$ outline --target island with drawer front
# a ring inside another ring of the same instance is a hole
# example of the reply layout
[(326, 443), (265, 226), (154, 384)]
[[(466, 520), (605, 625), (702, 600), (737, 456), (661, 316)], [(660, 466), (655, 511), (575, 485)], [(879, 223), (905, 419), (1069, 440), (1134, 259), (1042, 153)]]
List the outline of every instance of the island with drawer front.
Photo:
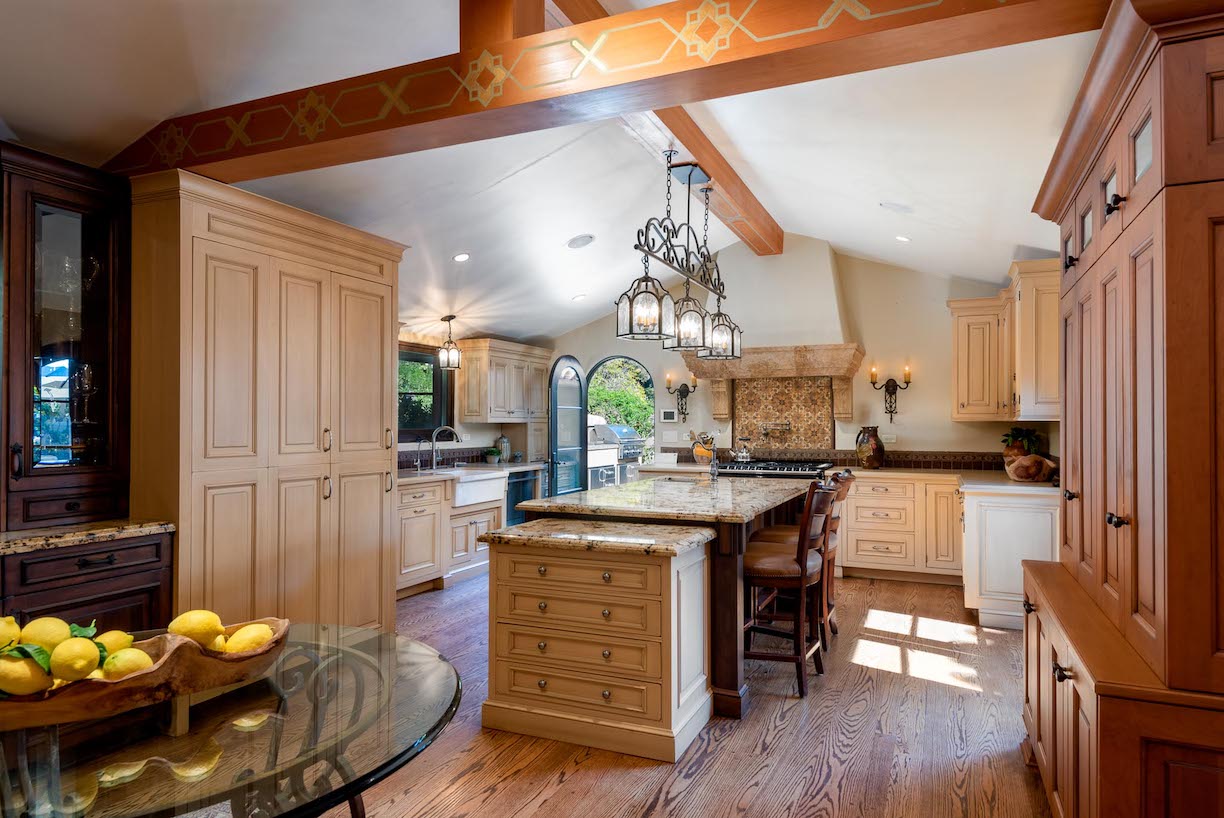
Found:
[(668, 760), (677, 757), (711, 714), (740, 718), (748, 691), (743, 664), (743, 555), (748, 536), (755, 526), (792, 521), (810, 484), (807, 480), (670, 476), (520, 503), (528, 522), (480, 536), (492, 552), (490, 586), (490, 693), (482, 714), (486, 726)]

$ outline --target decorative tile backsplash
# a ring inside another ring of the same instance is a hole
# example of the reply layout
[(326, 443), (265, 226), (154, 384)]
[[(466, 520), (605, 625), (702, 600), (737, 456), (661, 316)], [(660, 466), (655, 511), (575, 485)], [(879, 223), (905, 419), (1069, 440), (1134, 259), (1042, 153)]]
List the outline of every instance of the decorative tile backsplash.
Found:
[[(484, 461), (485, 453), (485, 448), (439, 448), (438, 453), (438, 462), (439, 466), (461, 463), (478, 463)], [(416, 467), (417, 450), (415, 446), (412, 449), (397, 451), (397, 469), (410, 469)], [(429, 446), (423, 446), (421, 455), (423, 459), (422, 468), (431, 468), (430, 458), (431, 452)]]
[(831, 449), (834, 444), (834, 427), (832, 378), (823, 376), (736, 379), (734, 390), (733, 417), (736, 437), (750, 437), (749, 445), (755, 453), (765, 449), (785, 452), (798, 450)]
[[(903, 469), (933, 469), (959, 471), (982, 470), (1003, 470), (1004, 464), (1001, 453), (987, 452), (919, 451), (893, 451), (886, 448), (885, 467)], [(807, 461), (830, 462), (837, 466), (857, 467), (857, 455), (854, 449), (786, 449), (752, 448), (754, 460)], [(690, 449), (678, 447), (664, 447), (663, 451), (677, 453), (678, 462), (693, 462)], [(729, 450), (719, 449), (720, 461), (730, 460)]]

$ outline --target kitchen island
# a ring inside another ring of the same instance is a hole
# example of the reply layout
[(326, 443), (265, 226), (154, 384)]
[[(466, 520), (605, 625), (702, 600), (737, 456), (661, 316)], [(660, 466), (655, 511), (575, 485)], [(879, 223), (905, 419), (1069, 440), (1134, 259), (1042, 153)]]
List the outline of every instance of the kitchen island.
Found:
[(716, 482), (705, 477), (672, 475), (606, 488), (528, 501), (519, 505), (529, 521), (546, 517), (625, 523), (654, 523), (667, 525), (710, 526), (718, 535), (710, 551), (710, 617), (711, 677), (714, 714), (739, 719), (744, 711), (747, 688), (744, 679), (743, 642), (744, 601), (743, 592), (743, 556), (748, 537), (755, 526), (792, 522), (796, 514), (795, 502), (804, 496), (810, 484), (809, 480), (720, 477)]

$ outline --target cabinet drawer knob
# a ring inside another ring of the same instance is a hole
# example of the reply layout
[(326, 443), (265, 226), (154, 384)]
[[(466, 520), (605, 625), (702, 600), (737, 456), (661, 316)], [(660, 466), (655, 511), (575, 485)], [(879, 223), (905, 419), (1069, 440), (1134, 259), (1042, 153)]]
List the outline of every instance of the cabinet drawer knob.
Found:
[(601, 654), (604, 659), (610, 659), (611, 655), (611, 649), (604, 649)]
[(80, 510), (81, 505), (79, 501), (69, 501), (65, 503), (65, 510), (70, 512), (74, 512)]
[(537, 644), (538, 650), (542, 652), (546, 650), (547, 645), (547, 641), (540, 640)]
[(1025, 599), (1022, 603), (1023, 610), (1028, 614), (1032, 613), (1037, 609), (1029, 600)]
[(547, 611), (547, 601), (540, 601), (537, 606), (540, 611)]
[(605, 700), (610, 700), (611, 696), (611, 691), (605, 688), (601, 693), (602, 698)]
[(605, 619), (610, 618), (611, 614), (610, 610), (605, 608), (601, 612), (601, 614)]
[(547, 685), (547, 680), (541, 679), (537, 681), (537, 686), (541, 689), (545, 689)]
[(1055, 680), (1060, 683), (1072, 678), (1072, 674), (1069, 668), (1067, 668), (1056, 662), (1052, 664), (1052, 674)]
[(544, 564), (537, 567), (537, 572), (540, 576), (544, 576), (547, 572), (547, 568)]
[(1079, 494), (1068, 489), (1064, 489), (1063, 494), (1064, 499), (1069, 502), (1074, 500), (1078, 498)]
[(602, 580), (606, 583), (610, 583), (612, 579), (611, 573), (607, 571), (602, 573)]
[(115, 554), (111, 553), (105, 557), (93, 559), (83, 557), (77, 560), (76, 564), (79, 570), (89, 568), (116, 564), (117, 558)]

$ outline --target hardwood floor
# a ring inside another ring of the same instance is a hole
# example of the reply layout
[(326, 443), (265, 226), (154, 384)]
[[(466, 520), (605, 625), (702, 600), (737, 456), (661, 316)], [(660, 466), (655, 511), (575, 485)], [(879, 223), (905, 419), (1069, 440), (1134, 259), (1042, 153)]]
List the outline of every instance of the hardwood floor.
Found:
[(751, 707), (743, 721), (713, 719), (678, 763), (671, 765), (563, 743), (480, 729), (480, 707), (487, 690), (487, 579), (483, 577), (399, 602), (398, 630), (435, 646), (455, 664), (464, 679), (463, 703), (455, 719), (431, 748), (365, 796), (369, 816), (577, 816), (587, 818), (642, 816), (984, 816), (1018, 818), (1049, 815), (1038, 776), (1024, 766), (1018, 746), (1025, 733), (1021, 720), (1022, 646), (1020, 633), (978, 628), (963, 608), (961, 588), (850, 578), (839, 584), (840, 633), (825, 659), (826, 675), (810, 678), (808, 698), (798, 700), (793, 666), (750, 661)]

